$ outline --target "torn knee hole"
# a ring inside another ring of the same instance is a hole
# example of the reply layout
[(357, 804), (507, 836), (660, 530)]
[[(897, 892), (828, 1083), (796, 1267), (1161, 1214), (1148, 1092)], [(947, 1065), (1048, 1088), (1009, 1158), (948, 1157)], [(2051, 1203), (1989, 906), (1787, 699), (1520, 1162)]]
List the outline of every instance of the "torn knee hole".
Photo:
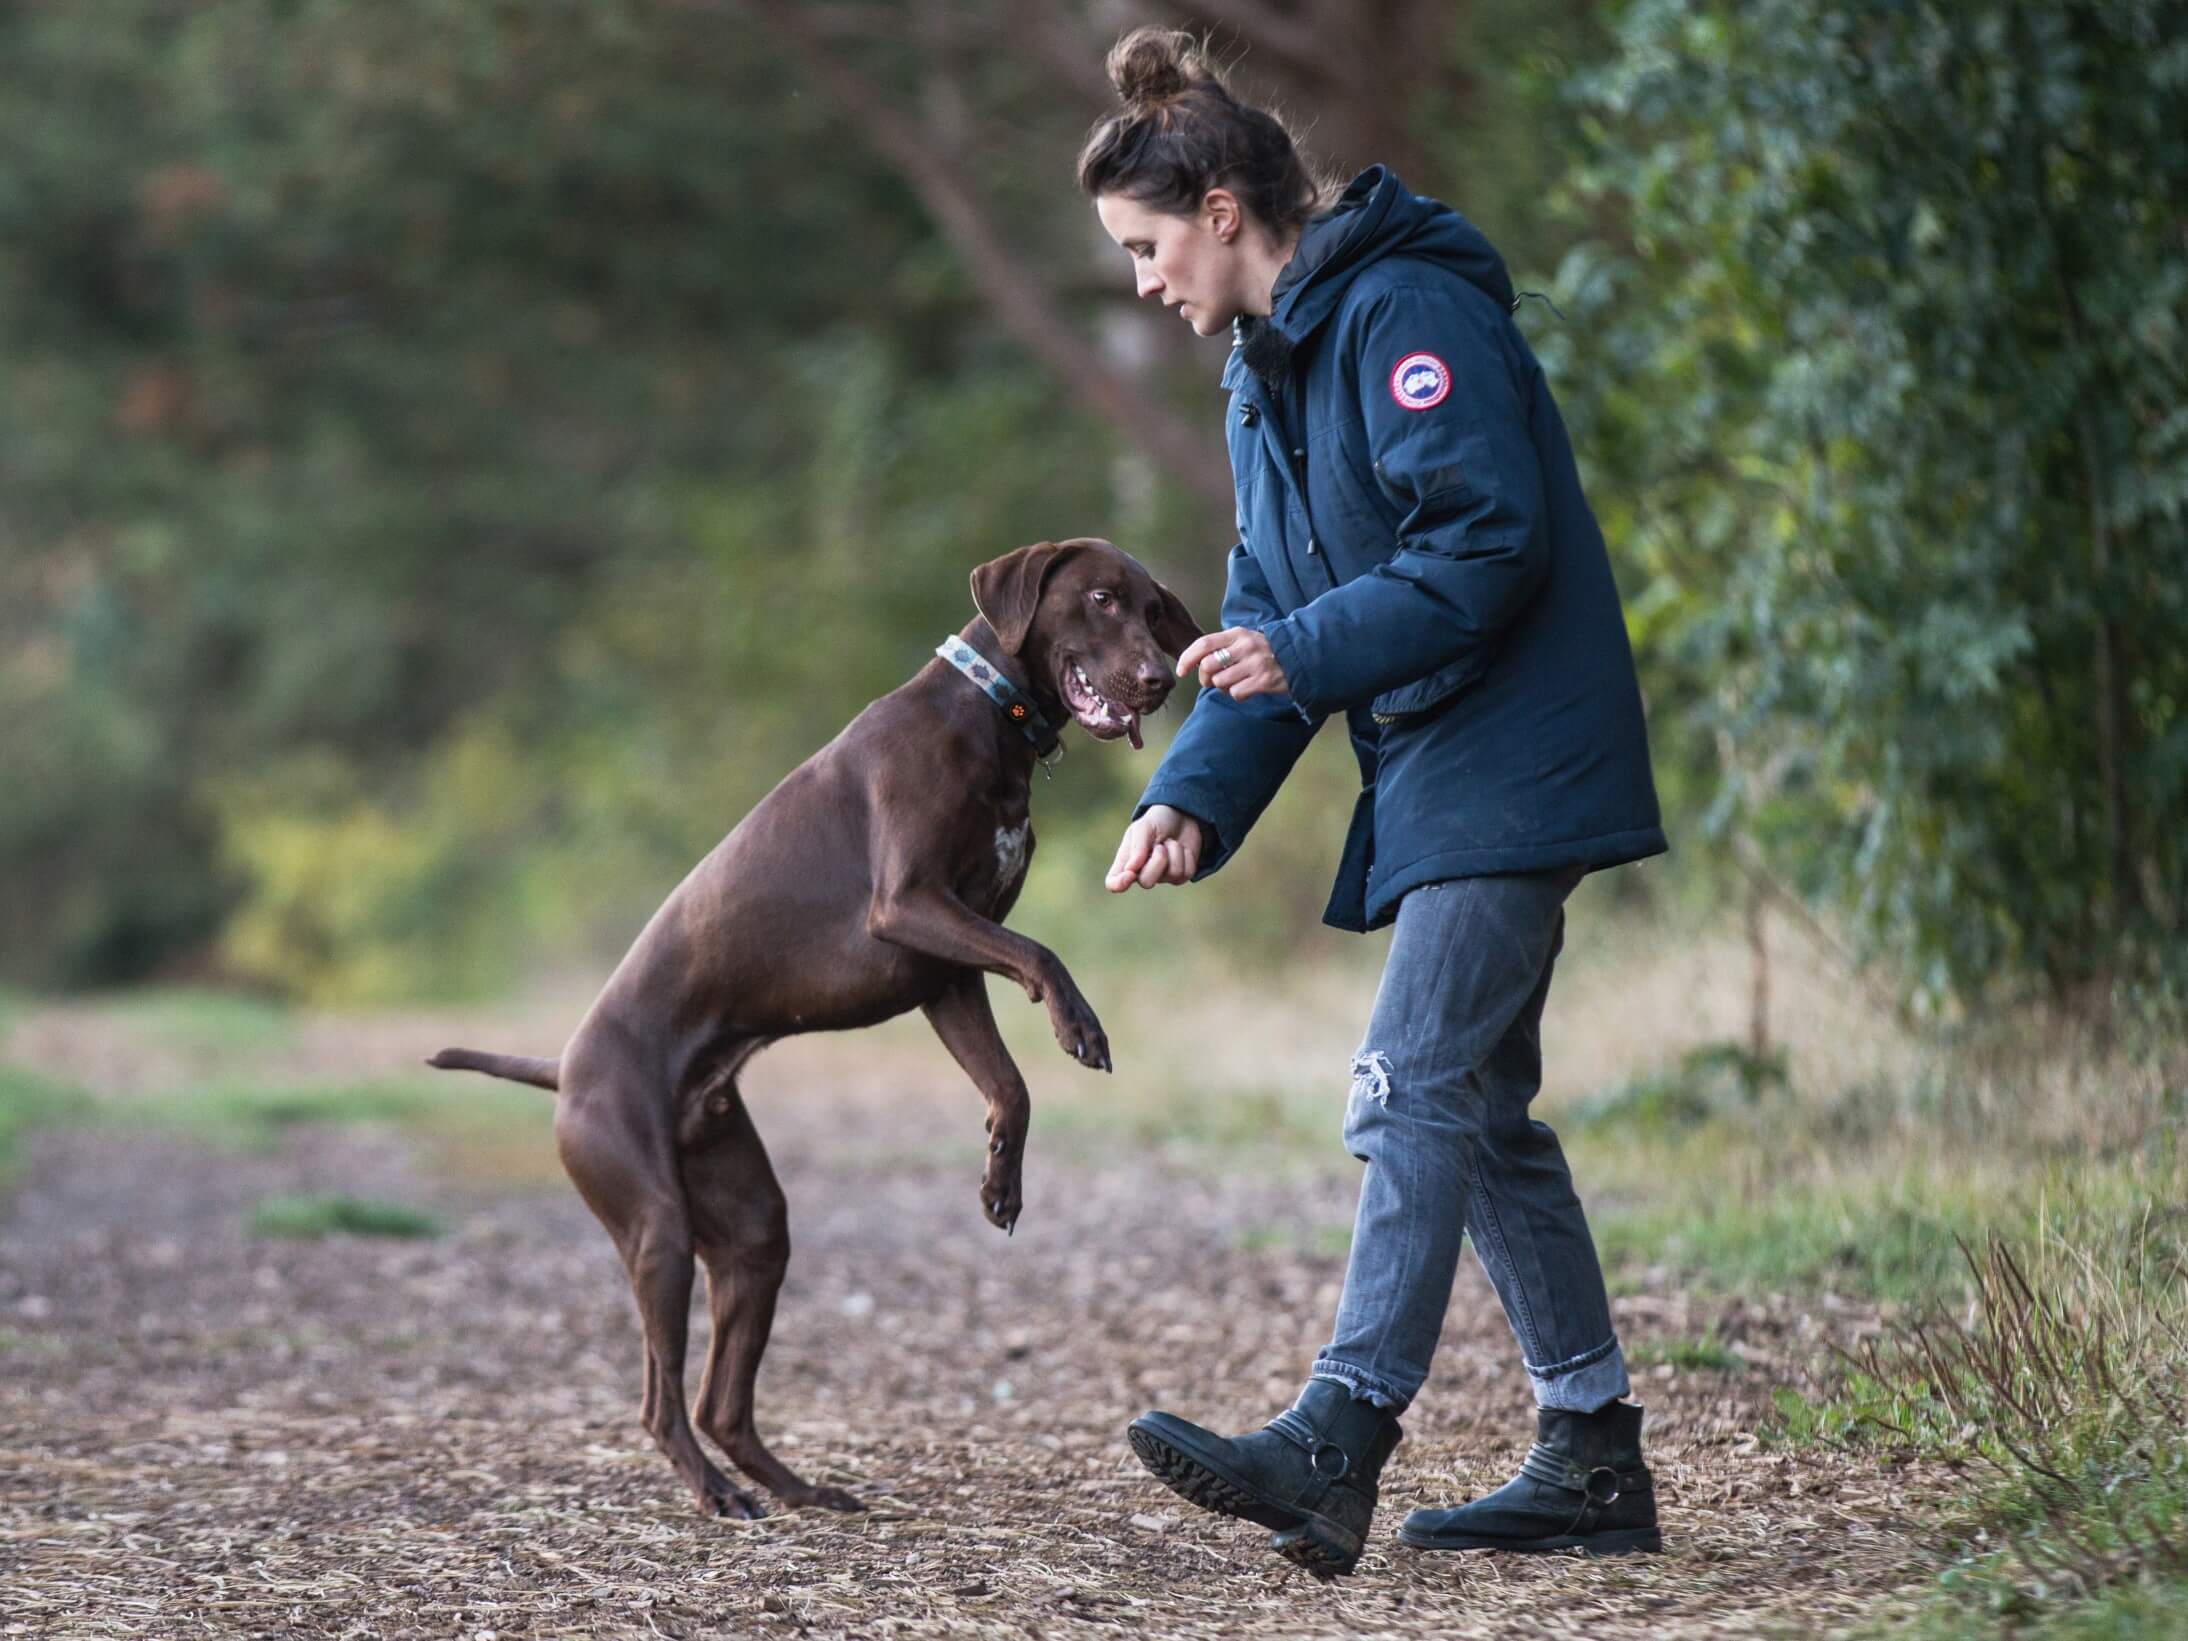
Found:
[(1357, 1054), (1351, 1063), (1352, 1095), (1387, 1105), (1391, 1089), (1392, 1066), (1388, 1055), (1380, 1051)]

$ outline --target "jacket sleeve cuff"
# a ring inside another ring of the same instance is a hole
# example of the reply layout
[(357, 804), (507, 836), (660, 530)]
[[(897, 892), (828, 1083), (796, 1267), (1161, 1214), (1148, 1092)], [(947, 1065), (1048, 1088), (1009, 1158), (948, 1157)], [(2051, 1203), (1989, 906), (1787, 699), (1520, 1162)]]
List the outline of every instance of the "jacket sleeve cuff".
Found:
[(1284, 674), (1292, 709), (1301, 721), (1315, 722), (1312, 692), (1313, 684), (1292, 620), (1287, 617), (1263, 625), (1260, 630), (1270, 646), (1273, 657)]

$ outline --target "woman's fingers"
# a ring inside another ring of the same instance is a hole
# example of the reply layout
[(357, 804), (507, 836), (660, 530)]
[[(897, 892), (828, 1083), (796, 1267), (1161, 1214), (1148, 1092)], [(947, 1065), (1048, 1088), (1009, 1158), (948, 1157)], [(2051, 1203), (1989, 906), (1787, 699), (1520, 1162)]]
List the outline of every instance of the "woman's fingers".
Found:
[(1223, 672), (1233, 670), (1249, 662), (1257, 647), (1266, 650), (1266, 641), (1254, 629), (1229, 629), (1216, 635), (1219, 642), (1211, 646), (1208, 654), (1201, 661), (1199, 671), (1200, 681), (1204, 687), (1220, 687), (1216, 681)]
[(1166, 847), (1158, 841), (1152, 848), (1137, 878), (1138, 883), (1144, 888), (1152, 888), (1165, 881), (1169, 866), (1169, 859)]
[(1137, 880), (1155, 846), (1153, 829), (1143, 820), (1134, 823), (1126, 829), (1114, 862), (1105, 879), (1105, 886), (1112, 892), (1123, 892)]
[(1289, 684), (1264, 635), (1254, 628), (1232, 628), (1204, 635), (1179, 655), (1177, 666), (1179, 675), (1196, 668), (1203, 687), (1217, 688), (1237, 700), (1261, 693), (1284, 693)]
[(1203, 660), (1230, 637), (1235, 636), (1236, 628), (1220, 632), (1206, 633), (1192, 641), (1178, 656), (1175, 663), (1176, 676), (1182, 677), (1198, 668)]
[[(1206, 687), (1223, 665), (1243, 657), (1251, 644), (1266, 645), (1258, 631), (1250, 628), (1229, 628), (1201, 635), (1180, 654), (1176, 664), (1178, 676), (1197, 670), (1201, 684)], [(1215, 659), (1219, 651), (1224, 653), (1224, 660), (1220, 662)]]
[(1163, 883), (1188, 884), (1197, 868), (1201, 834), (1198, 822), (1159, 805), (1128, 827), (1112, 865), (1105, 877), (1105, 887), (1112, 893), (1124, 892), (1135, 885), (1151, 888)]
[(1259, 693), (1284, 693), (1287, 688), (1287, 679), (1271, 654), (1265, 650), (1257, 656), (1237, 662), (1214, 675), (1210, 684), (1235, 699), (1243, 699)]

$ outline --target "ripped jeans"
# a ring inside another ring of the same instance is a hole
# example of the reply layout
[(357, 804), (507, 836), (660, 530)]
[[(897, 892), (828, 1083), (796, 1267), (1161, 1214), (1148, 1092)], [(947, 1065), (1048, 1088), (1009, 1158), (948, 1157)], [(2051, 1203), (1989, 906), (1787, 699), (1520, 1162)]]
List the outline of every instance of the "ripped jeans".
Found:
[(1463, 1231), (1497, 1291), (1540, 1407), (1590, 1412), (1630, 1389), (1594, 1246), (1556, 1136), (1527, 1112), (1541, 1082), (1540, 1020), (1563, 935), (1563, 904), (1582, 873), (1565, 871), (1458, 879), (1423, 885), (1403, 898), (1367, 1035), (1356, 1062), (1344, 1129), (1346, 1148), (1366, 1164), (1335, 1333), (1311, 1371), (1395, 1411), (1408, 1405), (1426, 1378), (1448, 1305)]

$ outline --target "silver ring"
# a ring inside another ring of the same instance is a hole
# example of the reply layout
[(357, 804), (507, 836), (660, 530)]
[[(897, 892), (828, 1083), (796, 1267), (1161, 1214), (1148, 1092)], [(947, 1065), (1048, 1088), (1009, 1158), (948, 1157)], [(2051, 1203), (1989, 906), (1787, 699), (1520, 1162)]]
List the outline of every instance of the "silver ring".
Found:
[(1212, 658), (1220, 670), (1228, 668), (1232, 663), (1232, 656), (1228, 647), (1221, 647), (1213, 652)]

